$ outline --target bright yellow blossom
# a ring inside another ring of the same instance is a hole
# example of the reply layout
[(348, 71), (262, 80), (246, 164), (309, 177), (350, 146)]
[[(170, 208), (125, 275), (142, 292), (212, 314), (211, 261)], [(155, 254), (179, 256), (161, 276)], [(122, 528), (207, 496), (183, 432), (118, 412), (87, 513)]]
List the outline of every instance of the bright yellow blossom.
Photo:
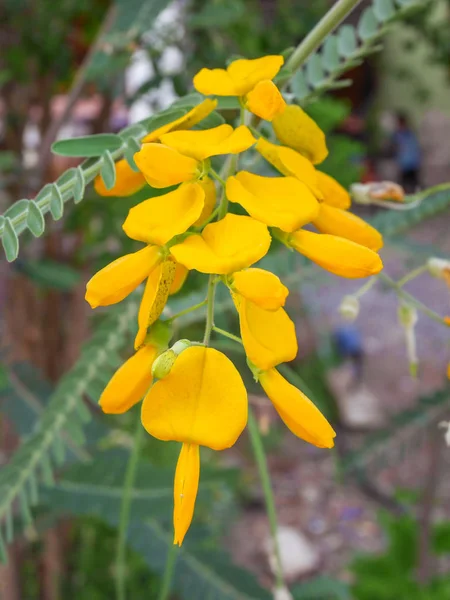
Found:
[(203, 68), (195, 75), (193, 81), (195, 89), (201, 93), (206, 95), (229, 96), (244, 96), (249, 92), (260, 82), (266, 80), (271, 80), (276, 76), (284, 62), (284, 58), (279, 55), (274, 55), (251, 60), (245, 59), (239, 59), (234, 61), (225, 69), (211, 69)]
[(351, 204), (351, 199), (350, 195), (345, 188), (338, 183), (334, 178), (318, 170), (317, 171), (317, 184), (323, 195), (323, 201), (327, 204), (336, 208), (347, 210)]
[(155, 188), (163, 188), (194, 180), (201, 175), (199, 162), (194, 159), (183, 155), (172, 148), (159, 143), (145, 143), (142, 147), (134, 156), (134, 160), (150, 185)]
[(291, 384), (275, 369), (271, 369), (258, 374), (259, 381), (283, 421), (291, 431), (295, 435), (316, 446), (326, 448), (334, 447), (334, 438), (336, 434), (331, 426), (319, 410), (305, 394)]
[(170, 287), (169, 295), (173, 295), (179, 292), (184, 284), (189, 273), (188, 269), (182, 265), (177, 263), (176, 265), (174, 278)]
[(278, 114), (284, 111), (286, 103), (276, 85), (271, 80), (263, 80), (256, 84), (256, 86), (246, 95), (245, 106), (251, 112), (262, 119), (270, 121)]
[(339, 276), (347, 278), (362, 278), (377, 274), (384, 267), (380, 258), (373, 250), (341, 237), (327, 234), (319, 234), (304, 230), (300, 230), (288, 236), (287, 244), (323, 268)]
[(351, 240), (356, 243), (367, 247), (375, 251), (379, 250), (383, 245), (383, 240), (382, 236), (377, 230), (362, 219), (347, 211), (322, 203), (318, 214), (312, 221), (314, 226), (321, 232), (326, 234), (330, 234)]
[(94, 187), (96, 192), (101, 196), (120, 197), (124, 197), (132, 195), (142, 189), (146, 183), (145, 178), (141, 172), (137, 172), (131, 168), (126, 159), (121, 159), (115, 163), (116, 175), (115, 185), (110, 189), (106, 188), (106, 187), (101, 176), (99, 174), (94, 181)]
[(181, 546), (183, 541), (192, 521), (198, 489), (200, 473), (200, 450), (199, 445), (193, 444), (183, 443), (177, 464), (174, 481), (174, 509), (173, 513), (174, 533), (174, 544)]
[(287, 105), (284, 111), (276, 115), (272, 122), (273, 128), (277, 137), (281, 143), (294, 149), (307, 158), (314, 164), (320, 163), (327, 157), (328, 153), (324, 133), (312, 119), (297, 105)]
[(192, 225), (196, 227), (203, 225), (212, 213), (216, 205), (217, 196), (216, 193), (216, 187), (214, 181), (208, 177), (204, 177), (198, 180), (197, 184), (201, 186), (203, 190), (204, 194), (204, 204), (203, 209), (200, 215), (197, 220)]
[(250, 268), (235, 273), (228, 278), (228, 284), (233, 291), (254, 303), (264, 310), (274, 311), (284, 306), (289, 292), (288, 288), (284, 286), (278, 277), (272, 273), (259, 268)]
[(307, 186), (293, 177), (265, 177), (242, 171), (233, 176), (228, 178), (226, 185), (227, 196), (231, 202), (239, 203), (254, 218), (268, 225), (277, 227), (284, 231), (292, 232), (316, 218), (319, 212), (319, 204)]
[(450, 327), (450, 316), (445, 316), (443, 319), (444, 323), (448, 326)]
[(201, 234), (191, 235), (179, 244), (171, 246), (170, 251), (175, 260), (189, 269), (194, 269), (203, 273), (229, 274), (249, 266), (262, 258), (268, 251), (271, 241), (270, 235), (265, 225), (249, 217), (227, 214), (224, 219), (207, 225)]
[(104, 412), (110, 414), (120, 414), (126, 412), (134, 405), (141, 400), (148, 390), (152, 382), (152, 364), (157, 355), (157, 349), (153, 344), (144, 345), (120, 367), (115, 373), (104, 390), (100, 398), (99, 403)]

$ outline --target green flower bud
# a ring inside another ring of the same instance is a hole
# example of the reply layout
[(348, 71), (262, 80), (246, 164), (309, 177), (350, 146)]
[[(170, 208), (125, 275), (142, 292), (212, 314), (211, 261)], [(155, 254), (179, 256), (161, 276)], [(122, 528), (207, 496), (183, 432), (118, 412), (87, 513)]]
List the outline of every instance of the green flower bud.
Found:
[(435, 257), (428, 258), (427, 265), (428, 269), (431, 275), (437, 278), (444, 279), (447, 277), (450, 277), (450, 261), (443, 259)]
[(349, 321), (354, 321), (357, 317), (359, 313), (359, 307), (360, 309), (359, 301), (357, 297), (350, 295), (348, 295), (343, 298), (339, 307), (339, 312), (343, 318)]
[(152, 368), (152, 374), (154, 378), (162, 379), (169, 374), (179, 354), (189, 347), (191, 344), (190, 340), (184, 339), (178, 341), (169, 349), (159, 355), (153, 363)]

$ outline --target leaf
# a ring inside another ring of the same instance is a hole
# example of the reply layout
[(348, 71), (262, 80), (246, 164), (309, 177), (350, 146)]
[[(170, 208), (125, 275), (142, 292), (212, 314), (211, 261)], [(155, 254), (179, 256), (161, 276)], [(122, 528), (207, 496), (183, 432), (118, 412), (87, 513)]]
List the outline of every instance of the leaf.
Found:
[(322, 55), (322, 62), (327, 71), (332, 72), (337, 69), (340, 65), (340, 61), (337, 36), (333, 35), (329, 35), (326, 39), (323, 46)]
[(202, 94), (195, 92), (190, 93), (180, 98), (173, 102), (170, 108), (172, 109), (179, 108), (183, 108), (190, 109), (202, 102), (203, 98)]
[(116, 179), (116, 173), (115, 164), (110, 152), (107, 151), (102, 154), (102, 164), (100, 172), (101, 176), (106, 188), (110, 189), (114, 187)]
[(73, 189), (74, 201), (76, 205), (78, 203), (83, 199), (85, 187), (86, 184), (83, 171), (81, 167), (77, 167), (74, 176), (74, 184)]
[(127, 161), (129, 165), (134, 171), (138, 172), (139, 170), (134, 160), (134, 154), (140, 150), (141, 146), (140, 142), (133, 137), (127, 138), (127, 143), (126, 148), (124, 152), (124, 156)]
[(353, 55), (357, 48), (357, 40), (355, 30), (353, 26), (347, 24), (342, 26), (338, 31), (337, 37), (338, 43), (338, 47), (340, 54), (345, 57), (349, 57)]
[(58, 220), (62, 218), (64, 210), (64, 203), (62, 195), (58, 185), (55, 183), (50, 185), (50, 211), (54, 219)]
[(35, 201), (30, 200), (28, 204), (27, 221), (27, 225), (30, 230), (35, 237), (40, 237), (45, 229), (45, 220), (43, 215)]
[(201, 122), (197, 124), (195, 128), (203, 130), (216, 127), (225, 123), (224, 117), (219, 113), (214, 111), (204, 118)]
[(169, 109), (157, 115), (151, 117), (141, 122), (146, 128), (147, 132), (150, 133), (171, 122), (180, 118), (186, 114), (186, 110), (181, 108), (175, 109)]
[(365, 41), (369, 40), (375, 36), (378, 32), (378, 22), (372, 7), (369, 7), (364, 10), (362, 15), (359, 21), (357, 30), (359, 36), (361, 40)]
[(10, 218), (6, 217), (4, 220), (2, 243), (5, 253), (8, 262), (12, 262), (17, 258), (19, 250), (19, 244), (18, 237), (11, 222)]
[(220, 110), (239, 110), (240, 106), (238, 98), (233, 96), (222, 96), (218, 98), (218, 103), (217, 108)]
[(315, 88), (319, 86), (322, 82), (324, 78), (324, 72), (322, 64), (321, 57), (319, 54), (313, 54), (306, 64), (306, 72), (307, 78), (311, 86)]
[(56, 154), (69, 157), (97, 157), (102, 156), (104, 152), (108, 151), (113, 152), (121, 148), (123, 142), (119, 136), (114, 134), (98, 134), (87, 136), (57, 141), (52, 146), (52, 151)]
[(301, 69), (296, 72), (291, 82), (291, 88), (294, 95), (297, 100), (301, 100), (309, 94), (310, 90), (303, 70)]
[(292, 589), (292, 593), (294, 600), (352, 600), (352, 596), (348, 584), (334, 578), (326, 576), (321, 576), (299, 585)]
[(376, 17), (380, 22), (384, 22), (390, 19), (395, 16), (395, 8), (392, 0), (375, 0), (373, 6), (373, 10)]
[(64, 291), (68, 291), (74, 288), (80, 281), (80, 273), (68, 265), (58, 262), (50, 260), (42, 260), (40, 261), (23, 261), (20, 267), (21, 271), (27, 275), (31, 279), (39, 286), (46, 288), (57, 289)]
[(4, 217), (7, 217), (13, 220), (21, 213), (28, 208), (28, 200), (24, 199), (22, 199), (13, 203), (4, 213)]

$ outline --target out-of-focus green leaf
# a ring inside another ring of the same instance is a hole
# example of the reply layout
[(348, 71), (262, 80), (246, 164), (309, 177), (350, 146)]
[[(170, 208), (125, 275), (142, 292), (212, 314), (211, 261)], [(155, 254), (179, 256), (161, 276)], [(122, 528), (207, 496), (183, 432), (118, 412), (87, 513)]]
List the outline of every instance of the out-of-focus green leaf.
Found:
[(122, 145), (122, 140), (118, 135), (112, 134), (97, 134), (95, 135), (85, 136), (57, 141), (52, 146), (52, 151), (56, 154), (69, 157), (99, 157), (106, 151), (112, 152), (119, 149)]
[(80, 273), (68, 265), (47, 259), (39, 261), (21, 261), (18, 266), (18, 269), (25, 274), (38, 285), (47, 288), (52, 288), (64, 291), (70, 290), (80, 282)]

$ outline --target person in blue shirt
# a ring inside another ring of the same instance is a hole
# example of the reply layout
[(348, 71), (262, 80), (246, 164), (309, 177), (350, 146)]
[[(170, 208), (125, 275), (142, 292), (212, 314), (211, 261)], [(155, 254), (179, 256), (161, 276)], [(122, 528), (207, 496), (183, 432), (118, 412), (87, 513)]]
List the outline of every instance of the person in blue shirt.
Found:
[(397, 129), (393, 136), (394, 149), (396, 160), (400, 173), (400, 182), (402, 186), (407, 193), (412, 193), (416, 191), (419, 185), (421, 154), (418, 138), (410, 126), (407, 116), (403, 113), (397, 113)]

